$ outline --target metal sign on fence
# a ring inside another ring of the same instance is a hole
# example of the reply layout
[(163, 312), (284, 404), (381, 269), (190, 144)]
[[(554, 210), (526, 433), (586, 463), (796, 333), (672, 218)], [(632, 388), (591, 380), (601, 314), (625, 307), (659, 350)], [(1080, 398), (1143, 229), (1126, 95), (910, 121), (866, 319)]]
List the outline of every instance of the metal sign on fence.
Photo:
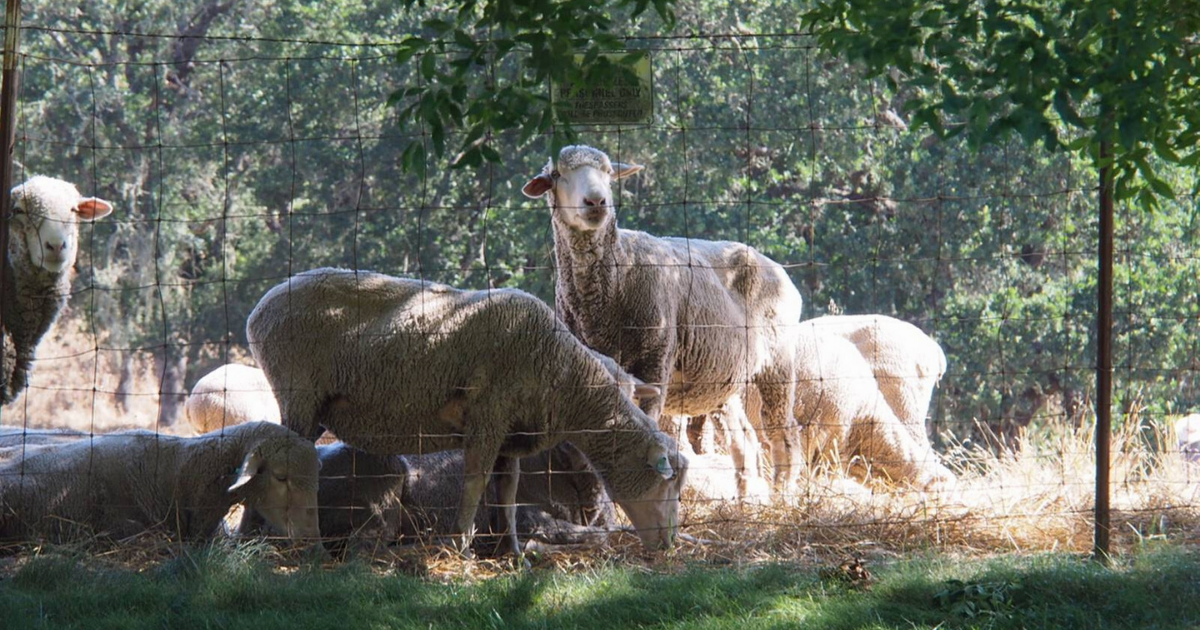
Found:
[[(552, 98), (559, 114), (574, 124), (633, 124), (648, 123), (652, 121), (654, 104), (652, 67), (649, 55), (644, 54), (627, 67), (633, 72), (631, 76), (618, 76), (608, 85), (553, 84), (552, 89)], [(624, 53), (603, 56), (615, 64), (621, 63)], [(583, 64), (584, 55), (575, 55), (575, 64)]]

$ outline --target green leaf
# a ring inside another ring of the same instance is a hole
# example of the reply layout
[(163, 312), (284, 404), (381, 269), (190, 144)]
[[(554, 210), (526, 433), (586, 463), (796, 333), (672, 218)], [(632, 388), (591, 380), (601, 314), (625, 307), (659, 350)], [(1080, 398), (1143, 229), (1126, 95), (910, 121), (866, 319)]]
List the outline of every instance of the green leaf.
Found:
[(439, 120), (431, 125), (431, 137), (436, 155), (440, 156), (444, 154), (445, 146), (445, 128), (443, 123)]
[(456, 29), (454, 32), (454, 39), (455, 43), (462, 47), (473, 51), (477, 49), (477, 44), (471, 36), (461, 29)]
[(420, 72), (423, 78), (430, 82), (434, 78), (436, 57), (431, 53), (426, 53), (422, 58), (420, 68)]
[(484, 144), (479, 147), (483, 158), (489, 162), (498, 163), (502, 161), (500, 153), (489, 145), (488, 144)]

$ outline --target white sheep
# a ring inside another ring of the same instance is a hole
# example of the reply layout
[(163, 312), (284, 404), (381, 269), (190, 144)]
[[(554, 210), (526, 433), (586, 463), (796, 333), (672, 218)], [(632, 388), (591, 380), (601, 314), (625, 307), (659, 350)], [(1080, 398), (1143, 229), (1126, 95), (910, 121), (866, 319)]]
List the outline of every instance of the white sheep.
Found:
[(4, 404), (11, 403), (26, 388), (38, 344), (65, 306), (70, 292), (70, 272), (78, 254), (79, 222), (96, 220), (108, 215), (113, 209), (109, 202), (93, 197), (83, 197), (74, 185), (55, 178), (35, 176), (11, 190), (12, 211), (8, 252), (9, 264), (4, 270), (3, 302), (4, 314), (3, 356), (0, 362), (0, 398)]
[[(317, 447), (322, 466), (319, 496), (321, 537), (328, 539), (369, 536), (391, 539), (417, 539), (452, 533), (463, 484), (464, 464), (463, 451), (457, 450), (415, 455), (372, 455), (340, 442)], [(522, 460), (521, 481), (517, 492), (519, 536), (550, 544), (578, 544), (600, 542), (615, 523), (612, 506), (601, 480), (581, 452), (566, 442)], [(475, 518), (474, 526), (479, 533), (503, 534), (503, 527), (494, 496), (498, 483), (489, 483), (484, 502)]]
[(518, 553), (515, 507), (519, 458), (547, 449), (564, 440), (572, 441), (591, 460), (649, 548), (672, 543), (677, 525), (679, 491), (687, 468), (675, 445), (622, 390), (617, 380), (587, 348), (571, 335), (543, 302), (518, 290), (463, 291), (445, 285), (360, 271), (318, 269), (302, 273), (269, 290), (248, 317), (247, 334), (251, 350), (277, 395), (285, 425), (314, 440), (327, 428), (351, 446), (379, 455), (429, 452), (462, 448), (465, 452), (465, 479), (455, 530), (464, 549), (469, 546), (475, 514), (493, 468), (499, 475), (508, 549)]
[(260, 369), (240, 364), (225, 364), (211, 371), (197, 381), (185, 403), (184, 409), (187, 420), (195, 433), (200, 434), (251, 421), (264, 421), (280, 424), (281, 420), (279, 408), (266, 377)]
[(886, 401), (915, 439), (925, 445), (930, 445), (927, 426), (927, 417), (934, 389), (947, 369), (946, 357), (940, 345), (916, 326), (898, 319), (881, 315), (836, 315), (810, 319), (804, 324), (818, 327), (825, 333), (841, 336), (854, 344), (870, 366)]
[(316, 447), (293, 432), (276, 424), (252, 422), (190, 439), (144, 431), (120, 432), (67, 442), (24, 447), (22, 455), (0, 464), (0, 539), (42, 536), (61, 541), (80, 535), (104, 534), (119, 540), (156, 526), (185, 538), (203, 538), (215, 534), (228, 510), (241, 500), (262, 515), (277, 532), (295, 537), (317, 537), (317, 463)]
[(91, 434), (85, 432), (71, 429), (45, 429), (14, 427), (0, 427), (0, 448), (11, 448), (23, 446), (40, 446), (48, 444), (64, 443), (86, 438)]
[[(831, 466), (844, 471), (860, 469), (860, 464), (892, 481), (908, 483), (924, 489), (946, 489), (956, 484), (955, 476), (941, 463), (927, 441), (917, 440), (894, 413), (882, 393), (870, 366), (854, 344), (840, 336), (826, 333), (822, 327), (806, 325), (800, 329), (796, 367), (795, 417), (801, 428), (803, 460), (811, 466)], [(761, 402), (752, 390), (747, 401), (748, 414), (753, 421), (761, 415)]]
[(1200, 462), (1200, 414), (1191, 414), (1175, 419), (1174, 427), (1178, 449), (1187, 462)]
[[(712, 413), (754, 382), (765, 402), (764, 434), (770, 445), (777, 488), (786, 489), (794, 478), (790, 457), (797, 435), (791, 412), (795, 337), (802, 306), (801, 297), (781, 266), (747, 245), (731, 242), (659, 237), (618, 227), (613, 202), (612, 182), (640, 171), (643, 166), (614, 163), (602, 151), (586, 146), (567, 146), (522, 187), (528, 198), (546, 197), (550, 206), (556, 264), (556, 310), (567, 326), (589, 346), (613, 358), (632, 375), (650, 384), (667, 385), (666, 394), (652, 416), (660, 419), (677, 435), (680, 430), (664, 418)], [(757, 445), (744, 414), (726, 414), (734, 440), (731, 451), (739, 472), (739, 489), (744, 492), (757, 472)]]

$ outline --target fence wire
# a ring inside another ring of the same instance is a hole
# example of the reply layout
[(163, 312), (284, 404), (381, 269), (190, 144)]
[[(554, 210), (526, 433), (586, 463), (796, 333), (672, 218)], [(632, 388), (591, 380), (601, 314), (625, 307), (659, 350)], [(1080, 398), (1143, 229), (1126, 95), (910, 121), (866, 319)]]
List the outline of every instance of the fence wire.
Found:
[[(1038, 549), (1090, 547), (1092, 509), (1096, 195), (1090, 167), (1016, 144), (971, 153), (963, 144), (907, 129), (899, 95), (821, 52), (804, 33), (627, 38), (629, 48), (649, 51), (654, 69), (655, 115), (648, 125), (578, 127), (579, 140), (646, 169), (613, 187), (618, 225), (665, 238), (746, 243), (781, 265), (804, 299), (801, 320), (874, 314), (916, 326), (916, 338), (869, 327), (854, 360), (873, 364), (867, 379), (847, 377), (845, 355), (800, 354), (791, 449), (804, 468), (791, 488), (771, 488), (771, 425), (748, 426), (735, 407), (661, 420), (689, 461), (679, 525), (714, 551), (734, 542), (769, 557), (805, 554), (813, 545)], [(254, 365), (246, 321), (267, 290), (318, 266), (373, 271), (476, 290), (518, 288), (553, 306), (558, 273), (549, 209), (520, 193), (551, 156), (549, 135), (522, 143), (517, 132), (492, 139), (503, 161), (466, 171), (432, 157), (423, 179), (400, 169), (401, 151), (410, 140), (430, 141), (426, 130), (401, 127), (384, 101), (389, 93), (418, 79), (392, 59), (391, 44), (232, 36), (190, 36), (30, 25), (22, 29), (16, 182), (40, 173), (61, 177), (116, 206), (112, 216), (82, 226), (67, 308), (39, 345), (27, 388), (0, 412), (0, 534), (10, 540), (106, 533), (114, 516), (141, 511), (165, 521), (158, 497), (115, 490), (107, 468), (139, 460), (136, 485), (184, 484), (179, 473), (217, 475), (227, 488), (252, 466), (240, 455), (266, 436), (234, 422), (280, 419), (270, 385), (252, 372), (214, 371), (228, 364)], [(532, 353), (533, 366), (516, 359), (525, 347), (576, 347), (560, 322), (456, 341), (451, 328), (420, 328), (421, 343), (361, 330), (347, 355), (321, 356), (332, 332), (297, 338), (278, 355), (331, 363), (320, 373), (362, 393), (367, 404), (293, 372), (278, 394), (285, 423), (296, 429), (297, 400), (318, 399), (326, 420), (345, 412), (346, 437), (380, 451), (415, 442), (402, 456), (367, 456), (324, 436), (319, 488), (321, 535), (329, 539), (426, 540), (451, 531), (472, 453), (435, 451), (460, 438), (415, 415), (512, 417), (543, 404), (554, 428), (514, 426), (508, 445), (543, 448), (569, 434), (573, 443), (524, 461), (518, 497), (521, 534), (542, 544), (600, 542), (632, 521), (609, 495), (645, 469), (614, 467), (644, 430), (599, 429), (620, 419), (588, 417), (564, 429), (555, 421), (585, 415), (562, 401), (591, 400), (600, 384), (563, 379), (556, 354)], [(1118, 219), (1116, 404), (1119, 412), (1112, 471), (1117, 537), (1196, 536), (1200, 401), (1195, 200), (1181, 198), (1154, 215), (1126, 212)], [(96, 505), (73, 513), (111, 521), (34, 527), (54, 506), (24, 507), (57, 483)], [(928, 338), (945, 353), (944, 375), (905, 371), (921, 361), (904, 342)], [(389, 362), (389, 351), (446, 343), (458, 361)], [(497, 533), (504, 475), (495, 476), (475, 527)], [(233, 449), (201, 474), (182, 465), (189, 448)], [(693, 291), (695, 268), (664, 263), (659, 275), (687, 277), (658, 291)], [(918, 423), (903, 425), (889, 386), (912, 398)], [(681, 346), (704, 328), (753, 325), (710, 320), (676, 330)], [(304, 508), (305, 483), (293, 480), (282, 508)], [(255, 495), (268, 526), (280, 523), (279, 506)], [(219, 512), (246, 496), (220, 493), (205, 512)], [(244, 418), (231, 401), (240, 397), (267, 405)], [(314, 476), (303, 455), (288, 455), (286, 469)], [(474, 370), (447, 399), (441, 380)], [(206, 421), (193, 406), (216, 399), (218, 412)], [(690, 292), (680, 302), (687, 311), (710, 298)], [(505, 402), (506, 408), (470, 408), (477, 399)], [(597, 478), (595, 456), (604, 458), (607, 487)], [(170, 521), (168, 531), (205, 535)], [(451, 131), (446, 146), (460, 145), (464, 133)], [(709, 264), (719, 275), (739, 268)], [(514, 69), (490, 67), (492, 79)]]

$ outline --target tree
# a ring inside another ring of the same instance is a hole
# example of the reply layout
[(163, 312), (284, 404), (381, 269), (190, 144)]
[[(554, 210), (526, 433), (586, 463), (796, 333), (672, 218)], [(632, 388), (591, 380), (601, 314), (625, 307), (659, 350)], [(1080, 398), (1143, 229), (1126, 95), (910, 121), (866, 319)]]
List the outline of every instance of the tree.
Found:
[(1200, 163), (1200, 93), (1194, 87), (1200, 72), (1200, 6), (1184, 0), (1152, 6), (1132, 0), (1025, 0), (976, 2), (971, 0), (904, 0), (882, 4), (864, 0), (831, 0), (808, 11), (803, 22), (815, 30), (824, 48), (863, 63), (871, 76), (886, 76), (893, 89), (911, 88), (904, 107), (912, 112), (914, 127), (928, 126), (942, 138), (965, 133), (973, 146), (995, 143), (1015, 131), (1030, 144), (1040, 142), (1051, 151), (1067, 149), (1091, 160), (1099, 172), (1100, 221), (1097, 332), (1097, 446), (1096, 555), (1108, 556), (1108, 436), (1111, 430), (1112, 370), (1113, 203), (1135, 197), (1147, 211), (1157, 208), (1160, 197), (1174, 198), (1174, 188), (1160, 176), (1154, 160), (1194, 168)]
[[(489, 144), (494, 134), (519, 129), (521, 142), (554, 129), (558, 137), (571, 137), (570, 121), (563, 119), (550, 98), (550, 85), (602, 85), (626, 76), (643, 53), (636, 52), (612, 61), (604, 54), (624, 50), (624, 40), (613, 32), (614, 22), (609, 10), (628, 11), (631, 21), (651, 6), (668, 27), (674, 22), (673, 0), (481, 0), (463, 0), (451, 4), (457, 11), (447, 10), (422, 21), (423, 33), (402, 39), (395, 59), (399, 64), (414, 63), (418, 69), (414, 83), (395, 90), (388, 102), (400, 108), (400, 125), (410, 122), (424, 130), (438, 158), (445, 153), (448, 134), (459, 129), (463, 132), (459, 151), (452, 164), (458, 167), (479, 167), (484, 161), (500, 163), (500, 152)], [(407, 144), (402, 159), (404, 168), (424, 175), (428, 148), (424, 133)], [(406, 6), (425, 5), (424, 0), (404, 0)], [(575, 55), (582, 55), (582, 62), (575, 63)]]
[(863, 64), (870, 76), (885, 76), (894, 89), (903, 89), (915, 129), (925, 125), (944, 138), (964, 133), (973, 147), (998, 142), (1013, 132), (1052, 151), (1069, 149), (1091, 160), (1098, 168), (1111, 167), (1117, 202), (1136, 197), (1145, 208), (1154, 208), (1161, 198), (1174, 198), (1174, 188), (1158, 174), (1155, 159), (1192, 168), (1200, 164), (1200, 93), (1194, 86), (1200, 71), (1200, 5), (1184, 0), (1151, 5), (1133, 0), (1038, 0), (975, 2), (967, 0), (905, 0), (880, 4), (867, 0), (835, 0), (818, 4), (804, 15), (803, 23), (814, 29), (823, 48)]

